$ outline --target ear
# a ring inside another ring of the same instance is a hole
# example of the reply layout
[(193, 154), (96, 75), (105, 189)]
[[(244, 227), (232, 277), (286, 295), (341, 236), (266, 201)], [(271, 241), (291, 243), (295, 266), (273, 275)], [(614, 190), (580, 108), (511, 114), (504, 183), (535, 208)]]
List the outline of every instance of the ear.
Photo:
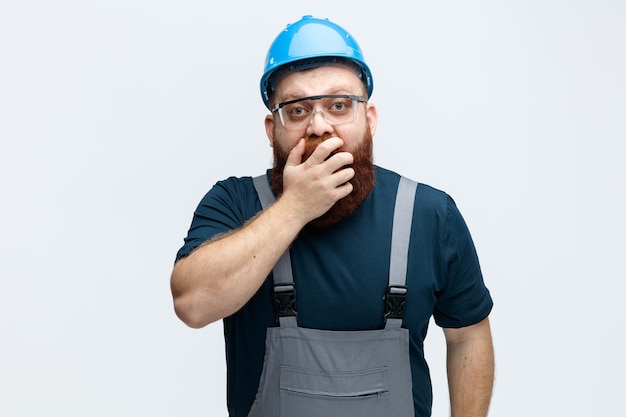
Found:
[(372, 136), (374, 136), (376, 131), (377, 124), (378, 118), (377, 110), (374, 104), (370, 103), (367, 103), (366, 110), (366, 116), (367, 122), (369, 125)]
[(270, 147), (274, 147), (273, 141), (274, 143), (274, 125), (275, 123), (274, 116), (271, 114), (265, 116), (265, 118), (264, 122), (265, 126), (266, 134), (269, 140), (270, 146)]

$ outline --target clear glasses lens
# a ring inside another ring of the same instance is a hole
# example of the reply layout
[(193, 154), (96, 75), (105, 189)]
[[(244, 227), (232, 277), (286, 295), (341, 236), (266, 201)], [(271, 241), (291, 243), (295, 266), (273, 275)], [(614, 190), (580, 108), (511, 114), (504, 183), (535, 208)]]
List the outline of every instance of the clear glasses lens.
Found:
[(318, 112), (330, 125), (339, 125), (352, 122), (356, 119), (358, 102), (366, 100), (359, 97), (351, 96), (330, 96), (326, 97), (317, 97), (278, 104), (277, 109), (282, 123), (285, 128), (291, 130), (303, 129), (309, 126)]

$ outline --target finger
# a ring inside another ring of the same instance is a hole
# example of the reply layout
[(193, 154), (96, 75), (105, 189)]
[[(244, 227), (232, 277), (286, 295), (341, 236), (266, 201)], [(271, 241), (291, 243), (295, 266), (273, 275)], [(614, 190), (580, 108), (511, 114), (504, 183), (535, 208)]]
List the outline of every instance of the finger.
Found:
[(353, 190), (353, 185), (349, 182), (345, 182), (337, 187), (335, 190), (337, 194), (336, 196), (338, 200), (343, 198), (350, 194)]
[(305, 141), (303, 137), (299, 141), (290, 152), (287, 159), (286, 164), (287, 165), (295, 166), (301, 164), (305, 148)]
[(333, 137), (326, 140), (320, 143), (316, 148), (311, 155), (307, 160), (307, 162), (310, 161), (314, 164), (318, 164), (323, 162), (331, 156), (332, 152), (340, 148), (344, 143), (342, 139), (337, 137)]
[(332, 174), (332, 181), (336, 188), (340, 187), (344, 184), (349, 182), (350, 180), (354, 178), (355, 174), (355, 170), (350, 167), (345, 167), (338, 170)]
[(332, 155), (326, 162), (328, 166), (332, 173), (333, 172), (342, 168), (343, 167), (353, 164), (354, 160), (353, 154), (349, 152), (339, 152)]

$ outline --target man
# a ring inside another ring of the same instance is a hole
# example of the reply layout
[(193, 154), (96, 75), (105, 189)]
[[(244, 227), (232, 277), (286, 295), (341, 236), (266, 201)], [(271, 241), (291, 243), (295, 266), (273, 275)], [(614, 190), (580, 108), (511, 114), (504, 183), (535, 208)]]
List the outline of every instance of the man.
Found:
[(471, 236), (452, 199), (442, 192), (372, 164), (372, 141), (378, 118), (376, 107), (368, 101), (373, 89), (372, 75), (355, 40), (341, 27), (325, 19), (307, 16), (283, 29), (270, 48), (261, 82), (262, 99), (271, 112), (265, 119), (265, 129), (274, 154), (274, 165), (267, 176), (232, 178), (216, 183), (199, 204), (183, 247), (179, 250), (171, 281), (175, 312), (187, 324), (196, 329), (223, 318), (228, 376), (228, 408), (231, 416), (430, 416), (432, 396), (430, 380), (422, 345), (431, 315), (443, 329), (447, 344), (447, 364), (452, 417), (486, 416), (493, 383), (493, 351), (488, 317), (493, 303), (483, 281)]

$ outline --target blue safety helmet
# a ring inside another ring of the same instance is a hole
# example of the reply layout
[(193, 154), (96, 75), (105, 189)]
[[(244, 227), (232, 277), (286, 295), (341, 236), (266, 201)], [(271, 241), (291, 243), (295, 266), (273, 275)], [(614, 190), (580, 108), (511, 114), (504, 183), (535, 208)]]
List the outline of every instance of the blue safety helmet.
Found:
[(361, 73), (361, 77), (367, 89), (368, 99), (371, 95), (373, 90), (373, 82), (370, 70), (364, 60), (360, 47), (354, 38), (343, 28), (327, 19), (319, 19), (308, 15), (296, 22), (288, 25), (276, 38), (270, 47), (266, 57), (264, 72), (260, 82), (260, 88), (263, 101), (268, 109), (270, 108), (269, 100), (272, 91), (276, 86), (272, 85), (271, 77), (278, 69), (288, 64), (290, 70), (297, 71), (320, 66), (334, 62), (352, 62)]

